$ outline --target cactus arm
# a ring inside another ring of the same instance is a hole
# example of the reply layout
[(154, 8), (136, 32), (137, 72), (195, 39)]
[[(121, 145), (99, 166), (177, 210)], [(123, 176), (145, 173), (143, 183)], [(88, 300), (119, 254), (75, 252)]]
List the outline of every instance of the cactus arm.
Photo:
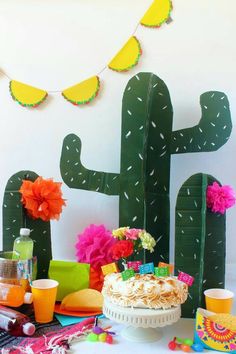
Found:
[(81, 151), (81, 141), (79, 137), (74, 134), (70, 134), (65, 137), (63, 143), (60, 164), (61, 175), (64, 182), (71, 188), (81, 189), (85, 190), (94, 191), (107, 194), (108, 195), (118, 195), (120, 187), (119, 184), (119, 174), (113, 173), (109, 173), (91, 170), (85, 168), (82, 164), (80, 159)]
[(176, 154), (190, 152), (203, 152), (216, 151), (227, 142), (231, 133), (232, 125), (229, 104), (227, 97), (223, 92), (213, 91), (203, 93), (200, 97), (200, 103), (202, 112), (202, 116), (198, 125), (192, 127), (172, 132), (171, 147), (171, 153)]
[(5, 189), (2, 212), (3, 212), (3, 251), (12, 251), (15, 238), (19, 236), (20, 227), (27, 227), (32, 231), (30, 236), (34, 242), (34, 251), (33, 249), (34, 256), (37, 256), (38, 265), (37, 278), (47, 278), (49, 263), (52, 258), (51, 240), (50, 221), (46, 222), (39, 219), (35, 220), (25, 215), (25, 221), (23, 217), (24, 209), (21, 200), (21, 195), (19, 192), (23, 179), (26, 179), (34, 181), (38, 176), (37, 174), (31, 171), (20, 171), (12, 176), (8, 181)]
[(225, 264), (225, 215), (216, 214), (207, 209), (206, 204), (206, 187), (216, 181), (214, 177), (204, 174), (199, 173), (192, 176), (183, 184), (178, 194), (176, 206), (176, 220), (175, 243), (175, 273), (178, 274), (178, 271), (183, 271), (195, 277), (195, 282), (189, 289), (189, 297), (186, 303), (182, 305), (182, 312), (184, 317), (194, 317), (197, 307), (204, 307), (204, 298), (203, 293), (206, 288), (224, 288)]

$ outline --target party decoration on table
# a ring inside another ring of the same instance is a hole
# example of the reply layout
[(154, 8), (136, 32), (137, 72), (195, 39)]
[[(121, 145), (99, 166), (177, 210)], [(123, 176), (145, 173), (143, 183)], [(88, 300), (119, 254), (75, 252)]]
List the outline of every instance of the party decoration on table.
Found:
[(168, 267), (169, 268), (169, 272), (170, 274), (174, 272), (174, 266), (175, 265), (162, 262), (159, 262), (158, 265), (158, 267)]
[(138, 64), (140, 56), (141, 56), (142, 52), (140, 44), (138, 40), (135, 36), (132, 36), (127, 42), (124, 46), (119, 52), (110, 62), (107, 67), (117, 72), (127, 71)]
[(206, 193), (207, 205), (207, 206), (212, 212), (217, 213), (224, 214), (228, 208), (233, 207), (231, 206), (235, 205), (236, 200), (234, 191), (232, 187), (227, 185), (222, 186), (218, 183), (214, 181), (212, 185), (208, 185)]
[(62, 96), (67, 100), (75, 105), (87, 104), (88, 103), (92, 101), (97, 95), (99, 91), (100, 85), (100, 81), (98, 76), (94, 76), (84, 81), (62, 91)]
[(121, 274), (123, 281), (127, 280), (133, 277), (135, 274), (134, 270), (131, 268), (129, 269), (124, 270), (126, 271), (121, 272)]
[(14, 80), (10, 81), (9, 87), (12, 98), (16, 101), (21, 105), (25, 107), (36, 107), (42, 103), (47, 97), (48, 93), (45, 91), (31, 86)]
[(110, 263), (103, 266), (101, 266), (102, 272), (105, 275), (118, 272), (118, 268), (116, 263), (112, 262), (114, 263)]
[(174, 337), (173, 340), (168, 343), (168, 348), (173, 351), (177, 349), (179, 349), (185, 352), (190, 352), (193, 345), (193, 340), (189, 338), (183, 339), (182, 339), (178, 337)]
[(196, 318), (194, 336), (194, 341), (196, 344), (200, 344), (206, 349), (210, 350), (214, 350), (231, 353), (236, 353), (236, 331), (231, 329), (226, 323), (225, 327), (221, 325), (216, 322), (212, 321), (211, 317), (214, 313), (205, 310), (199, 307), (196, 313)]
[(170, 0), (154, 0), (152, 4), (143, 17), (140, 22), (143, 25), (147, 27), (159, 27), (170, 18), (170, 13), (172, 9), (172, 4)]
[(13, 244), (15, 239), (19, 234), (19, 229), (23, 226), (31, 230), (30, 236), (34, 242), (34, 256), (37, 256), (37, 278), (47, 278), (49, 263), (52, 258), (51, 241), (50, 221), (44, 221), (41, 219), (32, 219), (27, 213), (21, 201), (22, 196), (19, 191), (22, 185), (24, 179), (33, 182), (39, 177), (35, 172), (24, 170), (26, 171), (21, 171), (11, 176), (8, 181), (5, 189), (2, 209), (3, 215), (3, 223), (2, 227), (3, 241), (3, 250), (8, 251), (13, 249)]
[(116, 333), (112, 332), (110, 332), (105, 330), (102, 328), (98, 326), (94, 326), (96, 327), (93, 327), (92, 332), (87, 335), (86, 340), (92, 342), (101, 342), (111, 344), (113, 343), (113, 339), (112, 335)]
[(90, 317), (94, 317), (95, 316), (100, 319), (104, 318), (104, 315), (102, 314), (97, 313), (93, 312), (84, 314), (84, 312), (77, 312), (62, 310), (60, 308), (60, 304), (56, 304), (55, 307), (54, 311), (55, 317), (60, 323), (63, 326), (70, 326), (68, 325), (79, 323), (86, 319)]
[(209, 175), (199, 173), (194, 175), (187, 180), (182, 186), (177, 197), (176, 208), (175, 260), (175, 271), (177, 276), (179, 270), (185, 270), (192, 275), (195, 279), (193, 286), (189, 290), (189, 298), (182, 307), (182, 312), (184, 317), (194, 317), (196, 310), (199, 306), (204, 306), (205, 302), (203, 293), (205, 289), (214, 288), (224, 288), (225, 277), (225, 226), (226, 218), (225, 214), (219, 214), (213, 213), (207, 208), (206, 201), (206, 194), (207, 186), (212, 184), (217, 180)]
[[(169, 256), (169, 197), (170, 163), (171, 154), (215, 151), (228, 141), (232, 127), (229, 105), (227, 97), (224, 93), (215, 91), (204, 92), (200, 97), (200, 104), (202, 112), (202, 116), (198, 124), (190, 128), (172, 131), (172, 122), (173, 110), (167, 86), (160, 78), (151, 73), (139, 73), (129, 80), (123, 96), (121, 140), (121, 162), (120, 173), (113, 173), (90, 170), (83, 166), (80, 159), (81, 151), (81, 139), (74, 134), (70, 134), (65, 137), (62, 148), (60, 166), (62, 179), (69, 187), (103, 193), (110, 195), (119, 195), (119, 226), (128, 225), (132, 228), (145, 228), (159, 242), (153, 254), (147, 254), (147, 261), (151, 260), (168, 262)], [(181, 251), (178, 247), (178, 257)], [(185, 266), (178, 269), (188, 269)], [(191, 269), (188, 270), (194, 275)], [(190, 255), (193, 250), (192, 245)]]
[(141, 274), (145, 274), (154, 273), (154, 265), (151, 261), (151, 263), (148, 263), (140, 265), (139, 269), (139, 273)]
[(51, 260), (50, 262), (48, 274), (49, 278), (58, 281), (59, 285), (57, 291), (57, 296), (56, 300), (61, 301), (65, 296), (78, 290), (85, 289), (89, 287), (90, 277), (90, 265), (85, 263), (81, 263), (69, 261)]
[(158, 277), (165, 277), (170, 275), (169, 270), (169, 268), (167, 267), (154, 267), (154, 274)]
[(178, 279), (179, 280), (185, 283), (189, 286), (193, 286), (192, 285), (194, 281), (194, 278), (188, 274), (183, 272), (179, 272)]
[(128, 261), (127, 264), (128, 269), (131, 268), (133, 268), (135, 272), (139, 272), (139, 267), (142, 263), (142, 261)]
[(62, 211), (62, 206), (66, 206), (65, 201), (62, 197), (62, 193), (61, 188), (62, 183), (54, 182), (53, 179), (44, 179), (41, 177), (37, 177), (35, 181), (27, 180), (27, 179), (22, 181), (22, 184), (19, 190), (22, 196), (21, 201), (29, 216), (33, 219), (41, 219), (44, 221), (55, 220), (53, 219), (59, 220), (60, 215)]
[[(165, 22), (169, 23), (172, 6), (170, 0), (154, 0), (153, 4), (152, 4), (138, 24), (133, 32), (133, 34), (122, 48), (106, 66), (97, 74), (86, 80), (71, 86), (61, 92), (62, 96), (68, 101), (75, 105), (81, 105), (90, 103), (97, 95), (100, 88), (100, 82), (99, 75), (108, 68), (118, 72), (128, 71), (138, 64), (142, 51), (139, 41), (135, 35), (140, 25), (148, 27), (159, 27)], [(61, 91), (59, 90), (47, 92), (17, 81), (10, 79), (10, 92), (13, 99), (23, 106), (28, 107), (36, 107), (44, 101), (48, 94), (53, 94)], [(0, 71), (2, 75), (9, 79), (10, 76), (2, 71)]]
[(84, 289), (77, 291), (70, 294), (63, 298), (60, 308), (63, 310), (74, 311), (79, 311), (88, 312), (95, 311), (93, 312), (102, 311), (103, 302), (103, 298), (102, 294), (98, 291), (93, 289)]

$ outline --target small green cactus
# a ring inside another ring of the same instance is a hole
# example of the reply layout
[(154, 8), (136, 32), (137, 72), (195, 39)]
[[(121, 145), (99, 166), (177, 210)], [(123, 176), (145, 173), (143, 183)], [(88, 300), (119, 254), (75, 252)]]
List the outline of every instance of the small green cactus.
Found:
[(48, 273), (49, 263), (52, 258), (51, 241), (50, 222), (45, 222), (39, 219), (35, 220), (27, 216), (21, 201), (21, 195), (19, 192), (23, 180), (26, 179), (33, 181), (39, 176), (31, 171), (20, 171), (12, 176), (8, 181), (5, 190), (3, 204), (3, 251), (12, 251), (14, 241), (19, 235), (20, 228), (25, 227), (29, 228), (31, 231), (30, 237), (34, 240), (34, 249), (33, 253), (37, 258), (37, 278), (47, 278)]
[(154, 236), (158, 243), (154, 254), (147, 255), (147, 261), (156, 260), (169, 262), (169, 190), (171, 154), (194, 152), (214, 151), (221, 147), (226, 142), (230, 135), (232, 127), (228, 101), (226, 95), (221, 92), (207, 92), (201, 95), (200, 101), (202, 112), (202, 117), (198, 125), (190, 128), (172, 132), (172, 125), (173, 111), (168, 88), (160, 78), (151, 73), (139, 73), (129, 80), (124, 93), (122, 108), (122, 126), (121, 145), (120, 174), (89, 170), (82, 165), (80, 160), (81, 148), (81, 142), (79, 137), (73, 134), (66, 136), (63, 143), (60, 166), (62, 179), (70, 188), (81, 189), (103, 193), (110, 195), (119, 195), (119, 225), (145, 229)]

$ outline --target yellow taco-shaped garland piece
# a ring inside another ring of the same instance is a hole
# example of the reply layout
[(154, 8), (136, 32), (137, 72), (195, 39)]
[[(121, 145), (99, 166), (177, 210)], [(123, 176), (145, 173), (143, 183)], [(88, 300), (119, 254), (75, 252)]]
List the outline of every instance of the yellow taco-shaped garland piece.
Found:
[(100, 86), (100, 81), (98, 76), (94, 76), (82, 82), (81, 82), (62, 91), (62, 96), (67, 100), (73, 104), (76, 105), (86, 104), (90, 102), (97, 96)]
[(132, 36), (118, 53), (110, 62), (108, 65), (109, 68), (115, 71), (121, 72), (123, 71), (127, 71), (133, 67), (137, 64), (142, 53), (141, 47), (139, 42), (137, 38), (134, 36)]
[(172, 5), (170, 0), (154, 0), (154, 1), (141, 20), (140, 23), (145, 26), (150, 27), (159, 27), (165, 22), (169, 19), (171, 10), (172, 10)]
[(21, 105), (25, 107), (35, 107), (42, 103), (46, 98), (48, 94), (46, 91), (39, 89), (23, 83), (13, 80), (12, 80), (9, 85), (10, 91), (12, 98), (18, 102)]

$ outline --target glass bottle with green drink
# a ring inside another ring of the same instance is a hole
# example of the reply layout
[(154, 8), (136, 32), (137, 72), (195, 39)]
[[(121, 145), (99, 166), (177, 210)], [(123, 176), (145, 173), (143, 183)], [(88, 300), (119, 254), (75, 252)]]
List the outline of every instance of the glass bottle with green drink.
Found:
[(20, 237), (16, 238), (14, 242), (13, 249), (13, 255), (14, 259), (24, 260), (31, 259), (33, 256), (33, 245), (34, 247), (33, 240), (29, 237), (30, 235), (30, 229), (26, 228), (21, 228), (20, 231)]

